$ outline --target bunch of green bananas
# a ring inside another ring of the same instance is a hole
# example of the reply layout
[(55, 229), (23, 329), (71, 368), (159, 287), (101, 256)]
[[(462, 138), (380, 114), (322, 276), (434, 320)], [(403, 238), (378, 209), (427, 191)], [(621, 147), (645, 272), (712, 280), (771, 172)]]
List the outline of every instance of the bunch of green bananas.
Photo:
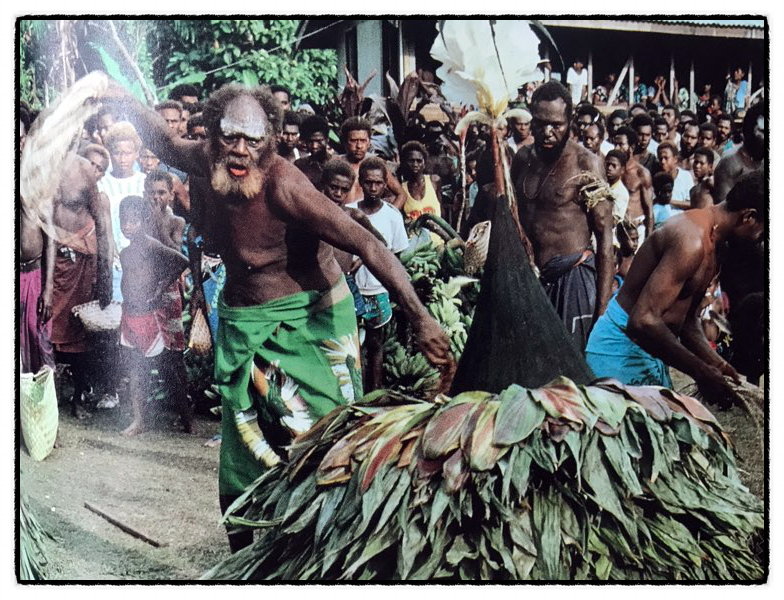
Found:
[(434, 278), (438, 272), (440, 265), (439, 254), (433, 245), (431, 241), (411, 251), (404, 252), (400, 257), (401, 262), (406, 269), (413, 283), (426, 278)]

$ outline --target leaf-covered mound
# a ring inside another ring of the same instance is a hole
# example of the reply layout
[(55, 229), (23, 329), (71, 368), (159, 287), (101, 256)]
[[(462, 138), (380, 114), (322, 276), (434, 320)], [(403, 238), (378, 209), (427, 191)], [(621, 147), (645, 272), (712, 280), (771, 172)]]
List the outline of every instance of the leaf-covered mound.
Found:
[(599, 380), (592, 386), (579, 386), (562, 377), (539, 389), (527, 389), (514, 385), (499, 394), (468, 392), (451, 399), (410, 403), (401, 395), (379, 392), (367, 396), (363, 404), (336, 409), (291, 445), (289, 461), (262, 475), (231, 508), (227, 521), (261, 529), (255, 544), (223, 561), (203, 577), (210, 579), (334, 580), (339, 579), (414, 580), (464, 579), (577, 580), (726, 580), (761, 579), (763, 571), (750, 550), (752, 538), (763, 526), (762, 503), (740, 484), (729, 443), (714, 417), (697, 401), (664, 388), (624, 386), (612, 380)]

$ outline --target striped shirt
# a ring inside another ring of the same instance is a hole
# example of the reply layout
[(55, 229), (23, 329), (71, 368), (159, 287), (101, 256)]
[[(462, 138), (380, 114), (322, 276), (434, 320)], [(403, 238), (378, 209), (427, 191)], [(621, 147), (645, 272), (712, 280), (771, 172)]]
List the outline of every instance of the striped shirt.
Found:
[(119, 209), (120, 204), (123, 199), (128, 196), (144, 197), (144, 183), (147, 176), (143, 173), (139, 172), (134, 174), (130, 177), (120, 179), (116, 178), (108, 172), (98, 181), (98, 187), (99, 191), (107, 195), (110, 203), (111, 211), (112, 230), (118, 255), (121, 250), (128, 246), (130, 242), (122, 233), (120, 228)]

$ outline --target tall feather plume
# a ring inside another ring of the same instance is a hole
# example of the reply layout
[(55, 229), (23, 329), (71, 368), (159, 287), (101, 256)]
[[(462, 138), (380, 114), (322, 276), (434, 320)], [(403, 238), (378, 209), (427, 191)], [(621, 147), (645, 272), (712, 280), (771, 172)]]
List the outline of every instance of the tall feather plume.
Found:
[(437, 75), (443, 81), (442, 90), (448, 100), (478, 107), (481, 112), (494, 119), (502, 115), (510, 99), (516, 97), (518, 88), (525, 83), (542, 80), (542, 73), (536, 69), (540, 58), (538, 50), (539, 40), (532, 30), (529, 21), (513, 20), (447, 20), (441, 21), (439, 33), (431, 49), (431, 56), (444, 64), (437, 71)]
[(85, 122), (98, 111), (101, 97), (108, 87), (108, 78), (103, 72), (93, 72), (74, 83), (53, 105), (42, 112), (28, 132), (20, 163), (20, 178), (21, 208), (29, 215), (36, 218), (49, 235), (55, 235), (49, 226), (52, 202), (57, 190), (67, 155), (77, 141)]

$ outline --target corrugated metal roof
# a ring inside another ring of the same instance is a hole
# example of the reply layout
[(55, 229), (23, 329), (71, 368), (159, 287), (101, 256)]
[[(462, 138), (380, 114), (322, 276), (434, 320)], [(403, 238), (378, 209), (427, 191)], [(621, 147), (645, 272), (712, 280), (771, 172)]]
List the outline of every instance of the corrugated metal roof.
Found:
[(667, 19), (663, 20), (648, 20), (651, 22), (659, 22), (671, 24), (684, 24), (701, 26), (720, 27), (740, 27), (758, 29), (763, 29), (765, 24), (764, 19), (675, 19)]

